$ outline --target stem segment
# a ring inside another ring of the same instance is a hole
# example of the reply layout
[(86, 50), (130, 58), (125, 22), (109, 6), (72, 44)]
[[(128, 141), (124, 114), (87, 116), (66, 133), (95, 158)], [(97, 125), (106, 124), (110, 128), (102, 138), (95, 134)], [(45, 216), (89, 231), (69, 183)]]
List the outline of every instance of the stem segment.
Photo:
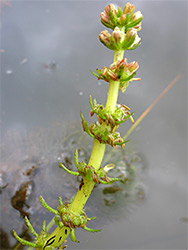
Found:
[[(69, 208), (70, 211), (79, 214), (85, 205), (93, 189), (95, 184), (94, 181), (89, 181), (84, 178), (83, 177), (84, 186), (83, 184), (81, 190), (78, 190), (73, 202), (71, 204)], [(88, 165), (94, 167), (97, 171), (100, 167), (104, 156), (106, 145), (102, 143), (101, 143), (96, 139), (94, 139), (93, 148), (90, 159)], [(106, 107), (113, 113), (116, 107), (117, 103), (119, 88), (119, 82), (117, 81), (112, 81), (112, 79), (109, 83), (109, 87), (107, 96)], [(124, 55), (124, 50), (120, 51), (115, 51), (114, 54), (114, 58), (113, 63), (117, 62), (122, 60)]]
[[(83, 184), (81, 190), (78, 190), (73, 202), (71, 204), (69, 208), (69, 209), (71, 212), (79, 214), (85, 205), (93, 189), (95, 184), (94, 181), (90, 181), (83, 178), (83, 180), (84, 186)], [(100, 168), (103, 157), (105, 152), (105, 148), (106, 146), (105, 144), (101, 144), (97, 139), (94, 139), (93, 148), (90, 159), (88, 164), (89, 166), (93, 166), (96, 170)]]

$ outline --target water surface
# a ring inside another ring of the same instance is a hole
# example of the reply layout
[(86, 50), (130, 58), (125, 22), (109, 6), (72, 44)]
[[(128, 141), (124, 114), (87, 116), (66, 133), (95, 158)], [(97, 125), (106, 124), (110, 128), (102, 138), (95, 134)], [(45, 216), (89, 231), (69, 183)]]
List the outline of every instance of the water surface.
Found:
[[(108, 50), (99, 42), (97, 37), (101, 30), (105, 29), (100, 23), (99, 14), (109, 2), (105, 1), (24, 1), (11, 1), (11, 7), (5, 6), (1, 12), (1, 49), (5, 52), (1, 52), (1, 132), (2, 142), (9, 146), (2, 152), (1, 169), (3, 173), (1, 198), (2, 204), (10, 204), (9, 208), (1, 206), (1, 227), (8, 236), (10, 249), (16, 242), (9, 232), (13, 226), (18, 232), (22, 231), (23, 221), (18, 210), (12, 207), (11, 200), (17, 188), (16, 184), (19, 177), (27, 181), (31, 178), (22, 174), (36, 164), (43, 166), (44, 162), (52, 168), (48, 173), (41, 167), (39, 172), (32, 170), (37, 184), (30, 182), (31, 190), (30, 205), (40, 206), (37, 195), (40, 190), (45, 197), (51, 194), (50, 200), (56, 202), (59, 195), (56, 191), (54, 182), (64, 187), (67, 193), (64, 198), (77, 191), (72, 187), (61, 182), (63, 174), (55, 163), (50, 165), (59, 155), (54, 154), (55, 150), (50, 149), (52, 135), (48, 137), (48, 133), (57, 121), (63, 124), (63, 130), (79, 120), (80, 109), (84, 112), (85, 117), (89, 117), (88, 95), (92, 94), (99, 102), (105, 102), (108, 84), (98, 81), (93, 77), (90, 71), (110, 64), (113, 56), (112, 52)], [(119, 102), (128, 105), (134, 112), (135, 120), (177, 74), (182, 74), (181, 79), (166, 95), (139, 126), (137, 130), (130, 136), (131, 146), (141, 157), (145, 166), (145, 178), (141, 181), (147, 194), (143, 201), (128, 206), (124, 203), (120, 203), (122, 211), (108, 219), (108, 207), (105, 213), (101, 205), (98, 222), (94, 222), (93, 227), (102, 227), (102, 233), (90, 234), (81, 230), (76, 232), (81, 244), (68, 243), (70, 249), (187, 249), (187, 143), (187, 126), (186, 122), (187, 106), (187, 54), (186, 50), (187, 38), (187, 1), (134, 1), (137, 10), (141, 10), (144, 15), (143, 28), (139, 33), (142, 38), (142, 45), (134, 51), (126, 52), (127, 61), (138, 60), (140, 67), (137, 76), (142, 78), (141, 82), (132, 84), (125, 94), (120, 94)], [(88, 211), (95, 211), (94, 205), (88, 202)], [(122, 126), (121, 132), (125, 133), (130, 124)], [(7, 141), (8, 130), (12, 136), (9, 145)], [(31, 219), (35, 220), (35, 209), (31, 214)], [(30, 136), (34, 142), (27, 139), (29, 133), (35, 136)], [(117, 1), (117, 5), (124, 5), (123, 1)], [(12, 135), (14, 130), (21, 136)], [(24, 131), (27, 131), (24, 143)], [(8, 178), (14, 176), (10, 183)], [(16, 142), (20, 137), (22, 142)], [(40, 222), (36, 225), (39, 230)], [(44, 184), (42, 174), (46, 180)], [(57, 137), (54, 141), (59, 142)], [(13, 138), (17, 139), (12, 143)], [(96, 200), (97, 195), (93, 194)], [(42, 145), (36, 147), (32, 145)]]

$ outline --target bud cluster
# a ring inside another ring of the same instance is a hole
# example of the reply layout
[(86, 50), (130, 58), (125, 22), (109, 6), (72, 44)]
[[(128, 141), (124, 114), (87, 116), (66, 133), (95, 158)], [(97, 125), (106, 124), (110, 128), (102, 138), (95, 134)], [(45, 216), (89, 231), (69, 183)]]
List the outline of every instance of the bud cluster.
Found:
[(117, 10), (114, 4), (110, 4), (106, 6), (104, 11), (100, 14), (102, 24), (106, 25), (105, 26), (114, 30), (115, 27), (125, 27), (125, 31), (126, 33), (129, 29), (134, 27), (138, 32), (141, 28), (141, 21), (143, 18), (143, 17), (140, 11), (136, 11), (134, 14), (135, 7), (133, 4), (129, 3), (127, 3), (124, 8), (120, 7)]
[[(108, 176), (107, 175), (108, 171), (114, 167), (115, 166), (111, 167), (100, 168), (99, 170), (94, 170), (96, 169), (92, 166), (88, 166), (84, 161), (80, 162), (78, 160), (78, 150), (76, 149), (74, 154), (74, 158), (75, 166), (77, 167), (78, 171), (79, 172), (75, 172), (68, 169), (61, 163), (60, 164), (61, 167), (70, 174), (77, 176), (83, 176), (79, 189), (80, 190), (81, 190), (83, 185), (84, 185), (84, 181), (85, 180), (93, 181), (97, 184), (101, 183), (104, 184), (110, 184), (118, 180), (122, 180), (119, 178), (111, 178)], [(66, 207), (65, 206), (61, 206), (64, 210), (61, 210), (65, 212)], [(79, 225), (74, 223), (74, 225), (78, 226)], [(83, 181), (83, 177), (85, 179)], [(61, 205), (63, 205), (62, 203)], [(65, 225), (67, 225), (66, 223)]]
[(134, 123), (134, 120), (132, 116), (133, 113), (130, 113), (130, 108), (122, 104), (120, 106), (118, 103), (115, 110), (112, 114), (109, 109), (102, 104), (97, 104), (96, 99), (92, 100), (90, 95), (89, 100), (91, 108), (91, 109), (90, 113), (92, 117), (94, 114), (94, 112), (97, 116), (99, 123), (102, 124), (102, 122), (105, 122), (107, 126), (110, 125), (111, 127), (111, 131), (113, 131), (116, 126), (124, 122), (129, 118), (130, 118), (131, 122)]
[(108, 144), (113, 147), (120, 145), (122, 148), (126, 145), (124, 144), (128, 141), (124, 141), (121, 137), (119, 132), (112, 132), (107, 129), (108, 128), (104, 128), (97, 122), (92, 124), (89, 127), (90, 131), (94, 136), (100, 143)]
[(140, 40), (142, 39), (138, 36), (137, 31), (135, 28), (132, 28), (127, 31), (126, 34), (118, 27), (115, 27), (114, 32), (113, 30), (112, 35), (106, 30), (102, 31), (99, 35), (99, 38), (102, 43), (108, 48), (112, 50), (132, 50), (136, 48), (140, 45)]
[(114, 147), (118, 145), (120, 145), (122, 148), (126, 145), (124, 144), (128, 141), (124, 141), (121, 137), (119, 133), (109, 129), (107, 126), (103, 126), (103, 124), (100, 124), (98, 121), (89, 125), (88, 124), (85, 120), (82, 114), (81, 115), (83, 130), (89, 134), (92, 137), (98, 140), (100, 143), (112, 145), (110, 146)]
[(140, 11), (133, 12), (135, 8), (133, 4), (127, 3), (124, 8), (120, 7), (117, 10), (115, 6), (116, 5), (110, 4), (104, 8), (106, 9), (100, 14), (101, 18), (101, 22), (107, 27), (112, 29), (113, 30), (112, 35), (106, 30), (102, 31), (99, 35), (99, 38), (102, 43), (108, 48), (112, 50), (118, 51), (121, 50), (132, 50), (138, 47), (140, 43), (141, 38), (139, 37), (137, 33), (141, 28), (141, 21), (143, 17)]
[(78, 227), (85, 227), (88, 220), (90, 220), (86, 215), (84, 210), (83, 209), (79, 215), (75, 214), (74, 214), (68, 210), (69, 207), (71, 203), (69, 203), (61, 204), (63, 203), (59, 204), (58, 209), (59, 215), (64, 226), (69, 227), (71, 229)]
[(120, 83), (120, 89), (123, 93), (125, 91), (131, 81), (140, 80), (140, 78), (133, 78), (136, 74), (136, 72), (139, 67), (138, 63), (136, 61), (130, 62), (132, 63), (127, 63), (125, 58), (119, 62), (111, 64), (109, 67), (104, 67), (99, 70), (99, 69), (96, 70), (97, 74), (92, 71), (93, 74), (100, 80), (100, 79), (105, 81), (108, 82), (112, 80), (113, 81), (119, 81)]
[[(57, 226), (58, 230), (66, 229), (65, 230), (65, 235), (66, 237), (66, 232), (70, 231), (70, 237), (72, 241), (78, 242), (80, 242), (76, 240), (75, 233), (75, 229), (76, 227), (80, 227), (87, 231), (93, 232), (97, 232), (101, 230), (97, 228), (97, 230), (89, 228), (86, 226), (87, 222), (91, 220), (96, 218), (97, 217), (88, 218), (83, 208), (80, 213), (76, 214), (69, 210), (69, 208), (72, 202), (72, 199), (68, 202), (64, 203), (63, 202), (61, 197), (59, 197), (59, 205), (56, 210), (52, 208), (48, 205), (42, 197), (40, 197), (41, 199), (40, 200), (43, 206), (49, 211), (55, 214), (54, 220)], [(54, 244), (55, 244), (53, 240), (49, 245), (50, 240), (55, 238), (54, 234), (46, 243), (43, 247), (42, 249), (43, 249), (47, 246)], [(58, 241), (56, 245), (60, 245), (60, 241), (58, 238)], [(61, 239), (63, 239), (63, 235), (60, 235)], [(53, 250), (55, 249), (54, 247)]]

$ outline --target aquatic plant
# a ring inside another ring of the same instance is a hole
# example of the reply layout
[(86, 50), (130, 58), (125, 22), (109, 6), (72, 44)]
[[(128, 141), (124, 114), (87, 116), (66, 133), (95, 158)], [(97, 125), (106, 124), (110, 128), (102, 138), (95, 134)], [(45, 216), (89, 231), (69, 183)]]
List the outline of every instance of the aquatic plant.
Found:
[[(123, 148), (128, 140), (122, 138), (120, 134), (117, 130), (121, 123), (125, 122), (129, 119), (134, 124), (133, 113), (126, 105), (117, 103), (119, 91), (125, 92), (131, 82), (140, 80), (140, 78), (134, 78), (139, 67), (137, 62), (128, 62), (124, 55), (124, 50), (135, 50), (140, 44), (141, 38), (137, 35), (141, 28), (141, 22), (143, 17), (140, 11), (135, 12), (135, 6), (128, 2), (123, 9), (122, 7), (116, 8), (114, 4), (109, 4), (100, 15), (102, 24), (113, 30), (110, 34), (106, 29), (99, 34), (100, 41), (108, 48), (114, 51), (113, 63), (107, 67), (106, 66), (96, 70), (93, 74), (99, 80), (104, 80), (109, 84), (106, 105), (100, 104), (90, 96), (89, 101), (91, 109), (90, 116), (97, 115), (97, 121), (90, 124), (86, 121), (82, 113), (80, 113), (83, 129), (87, 134), (93, 138), (93, 147), (90, 158), (88, 162), (83, 161), (79, 162), (78, 150), (76, 149), (74, 155), (74, 161), (77, 171), (72, 171), (67, 168), (60, 162), (59, 165), (70, 174), (81, 178), (81, 182), (79, 188), (75, 197), (68, 202), (63, 202), (61, 197), (59, 197), (59, 204), (56, 210), (47, 204), (42, 196), (40, 196), (40, 201), (44, 208), (55, 215), (53, 220), (47, 226), (44, 220), (41, 233), (37, 234), (27, 217), (25, 217), (25, 221), (30, 231), (35, 237), (34, 243), (27, 241), (19, 237), (13, 229), (14, 236), (19, 242), (32, 248), (43, 249), (60, 249), (65, 248), (62, 246), (69, 234), (72, 241), (79, 242), (76, 238), (75, 233), (75, 228), (81, 228), (90, 232), (97, 232), (101, 229), (92, 229), (88, 227), (88, 222), (96, 218), (95, 217), (89, 218), (84, 211), (84, 207), (96, 183), (97, 184), (110, 184), (116, 181), (121, 181), (121, 178), (112, 178), (107, 173), (116, 166), (112, 164), (108, 164), (102, 168), (101, 165), (107, 144), (113, 147), (121, 146)], [(57, 227), (52, 233), (48, 233), (48, 229), (55, 223)]]

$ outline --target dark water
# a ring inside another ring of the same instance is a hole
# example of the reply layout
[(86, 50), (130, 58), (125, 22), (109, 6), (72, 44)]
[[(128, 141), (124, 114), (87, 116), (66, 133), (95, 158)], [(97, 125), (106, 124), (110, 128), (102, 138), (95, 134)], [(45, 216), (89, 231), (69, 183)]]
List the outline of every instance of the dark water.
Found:
[[(101, 1), (12, 1), (10, 7), (6, 6), (1, 10), (1, 134), (2, 141), (1, 172), (1, 223), (3, 239), (8, 240), (7, 247), (12, 248), (16, 242), (11, 235), (10, 230), (14, 227), (19, 233), (25, 230), (19, 211), (16, 209), (18, 205), (13, 198), (20, 185), (19, 179), (24, 183), (21, 194), (27, 189), (31, 191), (27, 195), (27, 205), (23, 205), (23, 212), (30, 212), (30, 219), (36, 223), (38, 231), (40, 223), (36, 221), (36, 213), (40, 214), (40, 220), (44, 219), (46, 215), (38, 202), (38, 196), (40, 192), (46, 199), (55, 204), (59, 195), (66, 199), (75, 192), (77, 183), (58, 168), (55, 162), (59, 157), (69, 157), (71, 145), (67, 145), (59, 149), (62, 137), (58, 136), (61, 131), (59, 124), (55, 129), (56, 120), (62, 124), (62, 134), (79, 119), (80, 110), (84, 111), (85, 117), (89, 116), (88, 95), (92, 94), (99, 102), (105, 102), (107, 87), (106, 83), (98, 82), (89, 71), (111, 64), (113, 53), (102, 46), (97, 37), (101, 30), (105, 29), (100, 23), (99, 14), (109, 2)], [(137, 10), (141, 10), (144, 16), (143, 27), (139, 33), (142, 38), (142, 45), (134, 51), (126, 52), (127, 61), (138, 60), (140, 67), (137, 76), (142, 78), (141, 82), (132, 84), (125, 94), (120, 94), (119, 103), (126, 103), (134, 112), (135, 120), (144, 111), (174, 77), (180, 73), (182, 77), (145, 119), (130, 137), (131, 141), (129, 152), (134, 152), (141, 157), (142, 163), (146, 168), (144, 172), (145, 178), (141, 181), (145, 196), (143, 200), (134, 201), (117, 202), (111, 206), (105, 206), (102, 190), (98, 189), (93, 195), (93, 201), (88, 201), (88, 212), (99, 217), (98, 221), (94, 222), (93, 227), (102, 227), (102, 232), (93, 235), (78, 229), (77, 236), (82, 243), (78, 244), (68, 242), (69, 249), (187, 249), (187, 135), (187, 125), (186, 121), (187, 105), (187, 1), (151, 1), (134, 1)], [(123, 125), (121, 130), (124, 134), (130, 125)], [(61, 190), (61, 184), (64, 191), (63, 195), (57, 192), (57, 187)], [(100, 209), (96, 209), (93, 203), (97, 202)], [(117, 4), (124, 6), (124, 2), (118, 1)], [(107, 202), (112, 202), (113, 198), (109, 197)], [(118, 192), (114, 196), (120, 200)], [(48, 171), (44, 170), (44, 166), (48, 166)], [(62, 183), (63, 177), (68, 182)]]

